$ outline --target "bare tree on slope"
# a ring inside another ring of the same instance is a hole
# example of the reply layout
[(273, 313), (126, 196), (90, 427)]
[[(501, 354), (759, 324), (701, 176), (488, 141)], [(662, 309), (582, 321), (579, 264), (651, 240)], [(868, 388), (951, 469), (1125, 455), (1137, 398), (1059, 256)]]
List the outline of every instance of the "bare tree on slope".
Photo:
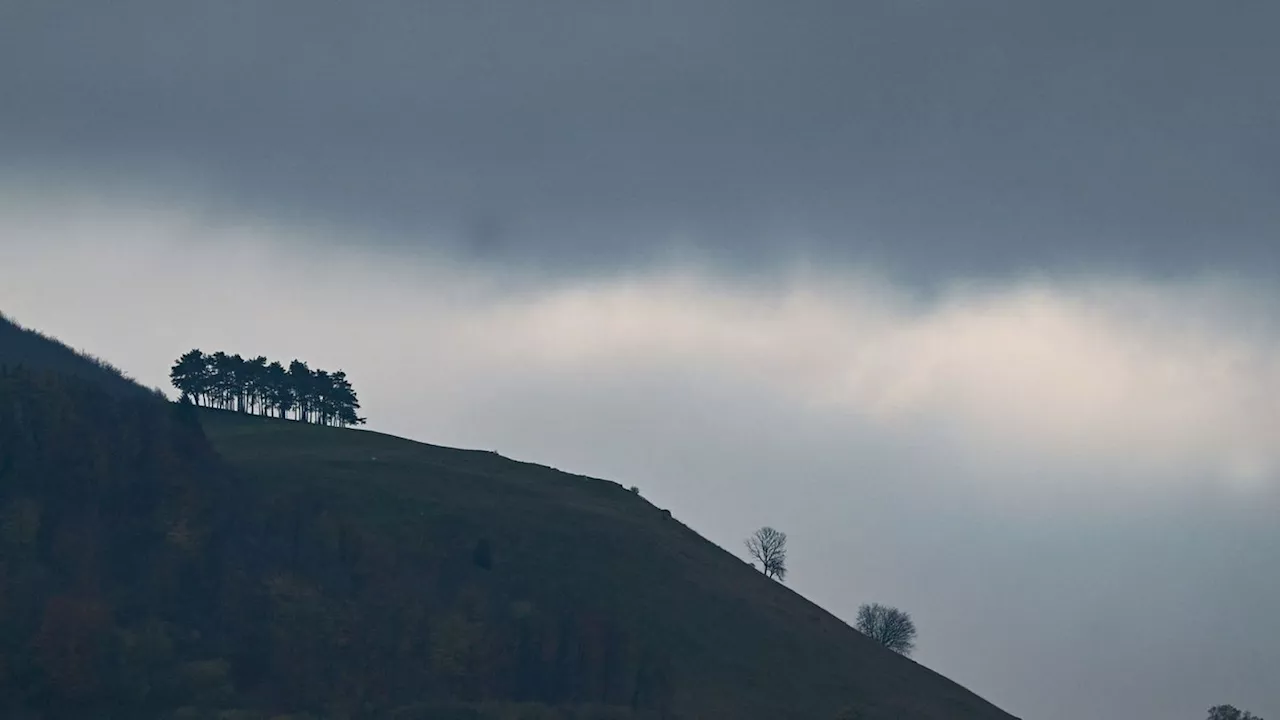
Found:
[(786, 573), (786, 534), (767, 526), (761, 528), (751, 535), (745, 542), (750, 556), (760, 562), (762, 571), (769, 577), (782, 581)]
[(909, 655), (915, 648), (916, 627), (909, 614), (896, 608), (875, 603), (860, 606), (856, 622), (856, 629), (890, 649), (903, 655)]

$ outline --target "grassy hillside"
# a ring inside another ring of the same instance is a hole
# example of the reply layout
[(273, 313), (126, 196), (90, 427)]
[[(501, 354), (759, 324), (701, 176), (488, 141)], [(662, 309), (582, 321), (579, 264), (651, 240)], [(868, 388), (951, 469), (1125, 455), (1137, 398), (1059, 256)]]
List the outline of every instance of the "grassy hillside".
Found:
[[(834, 617), (757, 571), (618, 484), (509, 460), (492, 453), (434, 447), (371, 432), (324, 428), (224, 413), (204, 414), (205, 429), (220, 454), (269, 497), (303, 494), (325, 504), (326, 511), (390, 546), (425, 548), (418, 560), (426, 565), (472, 565), (457, 577), (475, 604), (464, 611), (504, 631), (516, 632), (505, 612), (584, 626), (574, 631), (581, 671), (559, 695), (540, 698), (549, 702), (629, 702), (646, 661), (660, 677), (655, 707), (692, 718), (835, 718), (843, 707), (860, 711), (865, 718), (1008, 718), (1005, 714), (950, 681), (871, 642)], [(592, 677), (595, 667), (607, 664), (608, 640), (586, 639), (588, 619), (618, 643), (617, 678)], [(489, 551), (488, 570), (471, 563), (481, 546)]]
[(0, 366), (16, 367), (21, 366), (78, 377), (91, 382), (106, 392), (116, 395), (137, 395), (150, 392), (126, 376), (122, 371), (103, 360), (83, 352), (79, 352), (36, 330), (23, 327), (0, 312)]
[(508, 460), (492, 453), (435, 447), (371, 432), (328, 428), (172, 405), (95, 359), (72, 352), (47, 337), (0, 323), (0, 718), (169, 718), (187, 720), (261, 720), (289, 718), (396, 718), (400, 720), (634, 720), (641, 718), (994, 719), (1009, 717), (966, 690), (878, 646), (617, 484)]

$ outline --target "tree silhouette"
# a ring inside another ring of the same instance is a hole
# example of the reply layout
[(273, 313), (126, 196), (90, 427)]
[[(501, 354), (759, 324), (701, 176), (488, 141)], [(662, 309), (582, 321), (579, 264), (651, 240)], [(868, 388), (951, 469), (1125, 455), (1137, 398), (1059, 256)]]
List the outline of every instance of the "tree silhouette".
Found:
[(267, 406), (275, 417), (284, 418), (295, 408), (294, 396), (289, 383), (288, 372), (280, 362), (274, 361), (265, 368), (263, 383)]
[(915, 646), (916, 628), (909, 614), (896, 608), (875, 603), (860, 606), (857, 617), (856, 629), (890, 649), (903, 655), (910, 655)]
[(1209, 709), (1208, 720), (1263, 720), (1249, 711), (1243, 711), (1231, 705), (1219, 705)]
[(312, 370), (305, 362), (295, 359), (286, 367), (280, 362), (269, 362), (265, 355), (246, 360), (240, 354), (230, 355), (220, 351), (207, 355), (197, 348), (180, 356), (171, 368), (170, 379), (175, 388), (194, 405), (334, 426), (364, 425), (365, 419), (358, 415), (360, 404), (353, 386), (343, 371)]
[(203, 405), (209, 403), (207, 373), (207, 359), (201, 351), (193, 350), (180, 357), (171, 370), (170, 377), (174, 385), (186, 396), (190, 397), (194, 404)]
[(245, 373), (244, 380), (246, 384), (249, 413), (261, 415), (266, 414), (263, 409), (266, 392), (266, 370), (268, 361), (265, 356), (258, 356), (246, 362), (244, 367)]
[(767, 526), (761, 528), (754, 533), (745, 542), (751, 557), (760, 561), (762, 571), (768, 576), (782, 581), (786, 573), (786, 534)]
[(290, 392), (293, 398), (297, 419), (306, 422), (310, 421), (312, 404), (312, 391), (313, 377), (310, 369), (307, 364), (296, 359), (290, 363), (288, 371), (288, 384)]

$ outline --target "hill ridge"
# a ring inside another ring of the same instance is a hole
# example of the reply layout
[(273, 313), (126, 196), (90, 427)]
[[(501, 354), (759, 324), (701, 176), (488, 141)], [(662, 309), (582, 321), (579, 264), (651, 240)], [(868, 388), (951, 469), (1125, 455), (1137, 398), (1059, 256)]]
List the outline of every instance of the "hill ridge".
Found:
[[(842, 636), (841, 641), (860, 643), (863, 652), (871, 653), (879, 663), (910, 669), (929, 676), (955, 698), (957, 711), (986, 707), (990, 715), (940, 714), (908, 714), (901, 717), (1012, 717), (949, 678), (911, 659), (887, 651), (860, 634), (845, 621), (787, 585), (767, 579), (736, 554), (705, 537), (658, 506), (615, 481), (504, 456), (495, 451), (439, 445), (371, 429), (312, 428), (289, 421), (240, 416), (224, 413), (208, 413), (206, 426), (216, 446), (235, 464), (239, 450), (235, 441), (235, 426), (272, 425), (279, 423), (277, 432), (310, 433), (329, 436), (322, 444), (331, 449), (338, 445), (336, 438), (342, 433), (361, 446), (381, 448), (368, 454), (379, 459), (374, 464), (402, 457), (399, 453), (426, 452), (431, 458), (427, 464), (477, 479), (482, 478), (499, 485), (495, 492), (506, 488), (513, 478), (553, 495), (578, 490), (611, 496), (611, 500), (643, 513), (627, 519), (644, 527), (663, 526), (696, 545), (682, 548), (688, 558), (706, 561), (708, 554), (719, 567), (718, 572), (736, 576), (735, 582), (754, 585), (753, 593), (772, 597), (768, 604), (782, 603), (800, 621), (818, 627), (820, 634)], [(601, 515), (616, 518), (617, 507), (596, 508)], [(471, 460), (482, 464), (476, 467), (457, 467), (457, 462)], [(811, 717), (835, 717), (820, 713)], [(873, 712), (867, 718), (881, 717)]]
[(32, 328), (26, 327), (0, 311), (0, 366), (24, 366), (73, 375), (94, 383), (111, 394), (148, 394), (163, 396), (157, 391), (146, 388), (110, 363), (83, 350), (77, 350), (57, 339)]
[(816, 603), (765, 577), (733, 553), (616, 482), (504, 456), (492, 450), (453, 448), (371, 430), (338, 428), (169, 404), (104, 363), (5, 320), (0, 331), (0, 563), (0, 715), (71, 718), (111, 713), (190, 720), (342, 717), (411, 720), (700, 720), (704, 718), (824, 720), (1008, 720), (1011, 716), (941, 674), (878, 646)]

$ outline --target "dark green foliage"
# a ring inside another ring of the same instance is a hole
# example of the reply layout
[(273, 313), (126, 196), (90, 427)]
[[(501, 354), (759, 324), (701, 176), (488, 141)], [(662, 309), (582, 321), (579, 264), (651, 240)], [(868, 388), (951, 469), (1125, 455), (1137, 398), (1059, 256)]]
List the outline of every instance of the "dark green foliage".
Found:
[(262, 356), (247, 360), (238, 355), (228, 355), (221, 351), (208, 355), (196, 348), (181, 356), (170, 370), (171, 381), (184, 397), (199, 406), (281, 418), (292, 417), (298, 420), (326, 425), (347, 426), (363, 424), (366, 420), (356, 415), (361, 403), (344, 372), (313, 371), (303, 362), (294, 359), (287, 370), (278, 362), (270, 362)]

